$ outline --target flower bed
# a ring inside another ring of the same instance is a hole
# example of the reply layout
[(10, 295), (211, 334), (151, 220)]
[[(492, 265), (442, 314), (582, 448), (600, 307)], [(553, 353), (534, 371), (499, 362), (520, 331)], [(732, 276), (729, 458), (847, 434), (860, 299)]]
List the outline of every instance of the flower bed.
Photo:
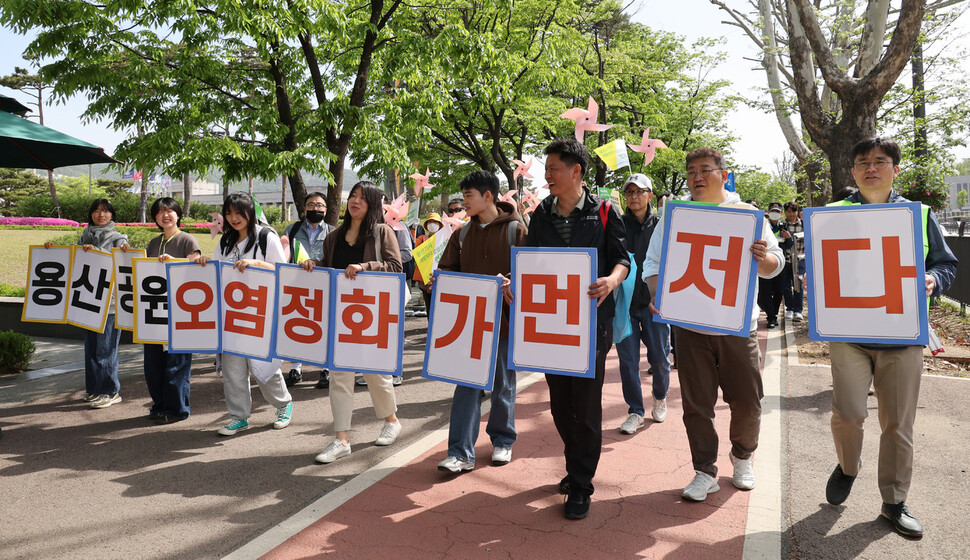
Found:
[(53, 226), (61, 226), (80, 227), (79, 223), (75, 221), (57, 218), (31, 217), (6, 217), (0, 216), (0, 225), (8, 225), (25, 226), (38, 228), (43, 228)]

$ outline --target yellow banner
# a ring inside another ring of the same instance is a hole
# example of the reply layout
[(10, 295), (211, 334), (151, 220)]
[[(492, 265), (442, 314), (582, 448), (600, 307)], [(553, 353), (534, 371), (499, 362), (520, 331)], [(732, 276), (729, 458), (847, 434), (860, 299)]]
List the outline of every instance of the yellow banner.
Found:
[(412, 250), (412, 255), (415, 261), (417, 268), (425, 282), (430, 278), (433, 269), (434, 251), (437, 233), (426, 239), (423, 243)]

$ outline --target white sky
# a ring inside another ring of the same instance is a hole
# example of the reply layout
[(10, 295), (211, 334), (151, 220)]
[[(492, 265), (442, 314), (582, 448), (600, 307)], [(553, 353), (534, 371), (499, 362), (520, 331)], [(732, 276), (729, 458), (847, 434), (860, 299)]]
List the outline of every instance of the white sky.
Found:
[[(726, 43), (721, 47), (729, 54), (726, 63), (711, 77), (731, 80), (731, 92), (748, 97), (758, 95), (754, 89), (765, 85), (764, 72), (755, 63), (745, 60), (745, 56), (752, 58), (757, 55), (754, 45), (738, 28), (721, 24), (726, 15), (707, 0), (681, 0), (677, 3), (666, 0), (633, 0), (634, 20), (654, 28), (672, 32), (685, 38), (689, 43), (701, 37), (725, 37)], [(774, 159), (780, 159), (788, 149), (774, 116), (740, 105), (728, 119), (740, 140), (734, 146), (733, 154), (735, 163), (747, 166), (756, 166), (769, 173), (775, 170)], [(79, 117), (86, 105), (86, 99), (75, 97), (66, 104), (45, 108), (45, 125), (102, 147), (110, 154), (125, 137), (125, 133), (112, 130), (109, 123), (101, 122), (82, 124)], [(15, 66), (26, 65), (19, 55), (30, 41), (0, 26), (0, 50), (17, 55), (4, 57), (0, 64), (0, 76), (12, 73)], [(0, 87), (0, 93), (16, 98), (22, 102), (28, 101), (22, 93)], [(540, 185), (543, 171), (540, 160), (530, 170)], [(959, 22), (964, 30), (970, 30), (970, 17), (964, 15)], [(970, 157), (970, 149), (962, 149), (958, 157)], [(970, 61), (966, 61), (966, 70), (970, 73)]]

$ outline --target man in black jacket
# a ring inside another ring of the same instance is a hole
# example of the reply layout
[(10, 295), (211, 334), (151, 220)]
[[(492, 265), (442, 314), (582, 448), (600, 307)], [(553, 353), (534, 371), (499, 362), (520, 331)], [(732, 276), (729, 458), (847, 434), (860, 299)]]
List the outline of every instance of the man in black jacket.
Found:
[(560, 483), (559, 490), (568, 495), (565, 505), (565, 518), (582, 519), (587, 517), (593, 488), (592, 481), (600, 456), (602, 441), (602, 388), (604, 380), (606, 356), (612, 345), (612, 322), (615, 304), (612, 292), (628, 274), (630, 264), (624, 244), (625, 228), (618, 210), (583, 187), (583, 178), (588, 167), (589, 157), (585, 147), (573, 138), (555, 140), (545, 150), (546, 158), (545, 177), (550, 193), (535, 211), (530, 223), (527, 245), (533, 247), (591, 247), (597, 249), (597, 279), (588, 289), (588, 295), (598, 301), (595, 377), (591, 379), (560, 375), (546, 374), (553, 419), (563, 441), (567, 475)]
[[(641, 385), (640, 368), (640, 342), (646, 346), (652, 373), (653, 404), (651, 414), (654, 421), (659, 423), (665, 420), (667, 411), (666, 400), (669, 386), (670, 364), (668, 358), (670, 351), (670, 326), (664, 323), (656, 322), (648, 309), (651, 298), (649, 289), (644, 282), (637, 281), (629, 309), (616, 311), (630, 313), (632, 333), (617, 344), (622, 388), (624, 399), (629, 406), (627, 418), (619, 428), (623, 434), (635, 434), (644, 424), (645, 410)], [(630, 176), (624, 186), (624, 193), (627, 204), (627, 210), (623, 217), (626, 230), (627, 251), (634, 255), (636, 270), (641, 271), (650, 241), (660, 217), (650, 211), (650, 201), (653, 195), (652, 182), (646, 175), (638, 173)]]

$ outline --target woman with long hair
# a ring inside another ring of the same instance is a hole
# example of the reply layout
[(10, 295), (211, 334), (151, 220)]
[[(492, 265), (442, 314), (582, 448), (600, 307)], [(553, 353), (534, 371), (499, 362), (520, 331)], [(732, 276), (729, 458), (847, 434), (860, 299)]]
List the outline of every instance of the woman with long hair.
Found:
[[(177, 422), (188, 418), (190, 411), (190, 384), (192, 353), (169, 353), (163, 344), (144, 344), (144, 370), (147, 387), (153, 402), (148, 417), (158, 424)], [(184, 258), (197, 263), (202, 255), (196, 237), (180, 230), (182, 210), (178, 201), (169, 197), (163, 197), (153, 202), (150, 212), (153, 221), (163, 233), (149, 242), (146, 252), (147, 257), (157, 257), (161, 263), (174, 258)]]
[[(229, 423), (217, 431), (219, 435), (230, 436), (248, 428), (252, 405), (249, 376), (251, 371), (263, 396), (277, 410), (273, 429), (282, 429), (289, 425), (292, 411), (292, 398), (287, 388), (280, 368), (282, 360), (261, 360), (223, 353), (221, 357), (225, 399), (230, 417)], [(275, 270), (275, 263), (286, 262), (280, 238), (272, 227), (257, 224), (254, 200), (250, 195), (243, 193), (232, 193), (225, 199), (222, 211), (224, 232), (214, 258), (224, 262), (234, 263), (234, 267), (241, 272), (250, 267)], [(205, 265), (206, 258), (201, 256), (199, 263)]]
[[(109, 304), (109, 313), (102, 333), (84, 329), (85, 394), (81, 399), (95, 409), (106, 408), (121, 401), (118, 373), (118, 349), (120, 342), (121, 331), (116, 329), (113, 310), (114, 304), (113, 299)], [(104, 198), (98, 198), (90, 205), (88, 213), (88, 224), (82, 232), (79, 243), (85, 252), (93, 249), (108, 252), (115, 248), (127, 247), (127, 235), (118, 232), (115, 228), (116, 211), (111, 202)], [(44, 246), (48, 248), (52, 245), (48, 241)]]
[[(355, 279), (359, 271), (403, 272), (397, 239), (393, 229), (383, 222), (383, 192), (369, 181), (361, 181), (354, 185), (348, 198), (347, 209), (340, 226), (324, 240), (323, 258), (315, 264), (342, 270), (348, 279)], [(321, 463), (330, 463), (351, 453), (349, 441), (354, 397), (354, 372), (331, 371), (330, 398), (334, 419), (335, 439), (314, 459)], [(375, 445), (390, 445), (396, 440), (402, 429), (396, 414), (397, 407), (391, 375), (364, 373), (377, 417), (384, 419), (385, 423)], [(304, 268), (312, 271), (315, 261), (303, 261)]]

